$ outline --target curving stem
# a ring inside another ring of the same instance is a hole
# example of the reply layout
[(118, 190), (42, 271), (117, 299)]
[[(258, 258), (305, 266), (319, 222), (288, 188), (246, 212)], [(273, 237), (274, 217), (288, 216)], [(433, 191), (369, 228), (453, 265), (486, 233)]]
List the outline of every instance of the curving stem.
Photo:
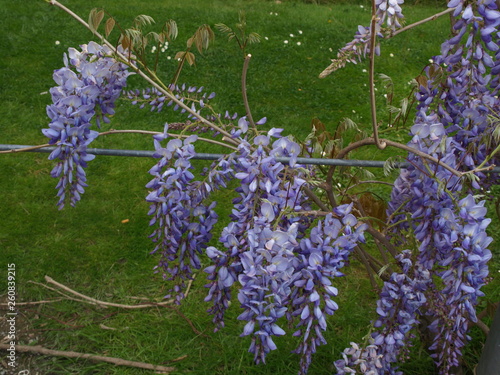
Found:
[(377, 22), (376, 15), (376, 0), (372, 0), (372, 14), (370, 36), (369, 77), (369, 86), (370, 100), (371, 116), (373, 132), (373, 137), (376, 145), (379, 149), (383, 149), (388, 145), (384, 142), (379, 140), (378, 133), (378, 128), (376, 112), (376, 108), (374, 74), (375, 46), (376, 46), (376, 26)]
[(247, 54), (245, 57), (243, 66), (242, 77), (242, 96), (245, 109), (248, 120), (250, 123), (256, 134), (257, 134), (257, 128), (252, 116), (248, 100), (247, 93), (246, 84), (246, 80), (249, 64), (251, 58), (251, 54)]

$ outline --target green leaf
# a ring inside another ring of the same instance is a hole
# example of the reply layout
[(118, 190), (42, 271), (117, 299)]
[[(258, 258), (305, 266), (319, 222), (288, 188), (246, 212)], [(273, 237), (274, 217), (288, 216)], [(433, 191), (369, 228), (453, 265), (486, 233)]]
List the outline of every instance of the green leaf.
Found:
[(233, 33), (233, 30), (225, 24), (220, 23), (215, 25), (216, 28), (223, 33), (228, 34)]
[(111, 17), (107, 19), (105, 25), (105, 34), (106, 38), (109, 36), (113, 29), (115, 25), (115, 20)]
[(161, 42), (163, 43), (160, 38), (160, 34), (159, 34), (155, 32), (151, 32), (146, 35), (146, 36), (148, 40), (151, 40), (155, 42)]
[(203, 50), (208, 49), (209, 45), (214, 39), (215, 35), (213, 31), (210, 26), (205, 24), (205, 25), (200, 26), (193, 36), (193, 37), (188, 40), (188, 49), (194, 43), (199, 53), (202, 54)]
[(134, 20), (134, 25), (135, 23), (136, 27), (141, 28), (142, 26), (149, 25), (155, 23), (154, 19), (150, 16), (146, 15), (138, 15)]
[(190, 52), (186, 52), (186, 60), (189, 64), (191, 66), (195, 64), (195, 56), (194, 54)]
[(178, 61), (183, 59), (186, 52), (185, 51), (181, 51), (177, 53), (174, 58), (175, 60), (179, 60)]
[(253, 32), (249, 34), (248, 38), (248, 42), (252, 44), (255, 43), (259, 43), (261, 39), (261, 36), (258, 34), (254, 32)]
[(90, 11), (88, 23), (92, 31), (97, 31), (98, 28), (104, 16), (104, 11), (102, 10), (98, 11), (96, 7)]
[(401, 101), (401, 113), (404, 117), (407, 114), (408, 108), (409, 103), (408, 98), (403, 98)]
[(120, 39), (120, 43), (123, 49), (130, 49), (130, 48), (132, 45), (131, 39), (126, 35), (124, 34), (122, 34)]
[(343, 118), (341, 123), (342, 129), (349, 130), (359, 130), (358, 126), (352, 119), (348, 118)]
[(142, 33), (138, 30), (131, 28), (132, 29), (127, 29), (123, 31), (122, 38), (122, 47), (124, 48), (133, 49), (137, 48), (141, 46), (143, 41)]
[(174, 20), (170, 20), (165, 23), (166, 32), (164, 33), (169, 41), (172, 40), (176, 39), (178, 34), (178, 30), (176, 22)]
[(382, 267), (380, 269), (377, 273), (380, 278), (384, 272), (390, 267), (390, 264), (387, 264)]
[(391, 173), (395, 168), (395, 160), (391, 157), (389, 157), (385, 162), (383, 166), (383, 171), (385, 176), (389, 176)]

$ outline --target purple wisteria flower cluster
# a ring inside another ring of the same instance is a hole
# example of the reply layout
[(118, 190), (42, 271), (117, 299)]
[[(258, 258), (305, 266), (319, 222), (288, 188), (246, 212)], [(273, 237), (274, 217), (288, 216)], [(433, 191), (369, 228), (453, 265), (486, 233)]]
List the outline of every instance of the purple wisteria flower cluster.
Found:
[[(413, 238), (417, 240), (418, 253), (407, 259), (408, 265), (412, 264), (411, 270), (403, 268), (404, 273), (399, 275), (399, 287), (395, 288), (392, 279), (385, 283), (377, 311), (381, 317), (374, 325), (383, 327), (382, 331), (374, 334), (372, 344), (364, 349), (346, 349), (343, 360), (337, 362), (338, 369), (347, 369), (355, 364), (362, 367), (362, 372), (379, 371), (393, 373), (401, 348), (410, 336), (401, 330), (389, 340), (386, 333), (398, 320), (393, 318), (384, 322), (385, 317), (390, 316), (389, 308), (405, 302), (397, 288), (407, 288), (407, 293), (420, 294), (410, 311), (403, 305), (397, 310), (410, 320), (405, 323), (405, 331), (416, 327), (420, 315), (431, 322), (427, 330), (432, 339), (429, 347), (441, 373), (446, 374), (453, 368), (459, 366), (463, 348), (468, 339), (469, 322), (477, 321), (475, 309), (488, 273), (487, 263), (492, 256), (488, 246), (492, 240), (485, 232), (491, 220), (486, 218), (485, 201), (480, 202), (472, 195), (474, 191), (482, 192), (486, 182), (481, 172), (470, 184), (440, 165), (433, 164), (414, 154), (409, 154), (410, 167), (403, 170), (395, 183), (388, 212), (391, 218), (393, 239), (398, 245), (409, 246)], [(412, 140), (407, 145), (432, 156), (458, 171), (469, 171), (486, 162), (486, 158), (496, 146), (493, 140), (484, 143), (484, 136), (491, 137), (494, 126), (487, 117), (498, 111), (498, 79), (494, 78), (497, 57), (489, 55), (499, 50), (496, 28), (500, 22), (500, 14), (494, 1), (480, 1), (473, 3), (450, 1), (448, 6), (454, 8), (456, 35), (442, 45), (442, 55), (433, 58), (435, 63), (426, 69), (426, 77), (417, 94), (418, 103), (416, 120), (411, 129)], [(480, 187), (477, 177), (482, 178)]]
[[(486, 161), (485, 166), (499, 163), (498, 155), (488, 162), (486, 159), (499, 143), (494, 140), (493, 132), (495, 127), (489, 117), (498, 113), (500, 106), (498, 96), (500, 88), (500, 80), (498, 75), (500, 71), (499, 52), (500, 43), (497, 29), (500, 23), (500, 13), (496, 1), (488, 0), (468, 3), (463, 1), (450, 1), (447, 5), (451, 8), (455, 7), (453, 14), (455, 18), (453, 29), (455, 36), (443, 43), (441, 49), (441, 55), (434, 57), (435, 64), (439, 64), (447, 73), (446, 82), (435, 82), (434, 77), (430, 77), (428, 85), (419, 99), (421, 109), (434, 108), (439, 115), (441, 122), (445, 125), (447, 134), (453, 134), (454, 140), (461, 146), (456, 150), (462, 154), (461, 166), (463, 170), (472, 170)], [(486, 175), (480, 171), (477, 175), (481, 180), (481, 188), (475, 179), (472, 186), (476, 189), (488, 190), (491, 184), (498, 182), (498, 176), (494, 174)]]
[[(235, 198), (231, 224), (225, 227), (220, 238), (224, 251), (213, 247), (207, 248), (207, 255), (214, 263), (207, 268), (209, 293), (206, 299), (214, 304), (208, 311), (213, 315), (217, 330), (224, 326), (224, 314), (230, 302), (232, 286), (239, 281), (238, 301), (244, 312), (237, 318), (246, 322), (242, 336), (251, 336), (250, 352), (254, 354), (255, 363), (265, 362), (268, 353), (277, 347), (272, 337), (286, 335), (285, 329), (279, 322), (285, 318), (297, 326), (293, 335), (302, 338), (296, 351), (301, 357), (300, 374), (306, 374), (317, 346), (327, 344), (322, 333), (327, 327), (326, 316), (334, 313), (338, 307), (332, 298), (338, 294), (337, 290), (332, 284), (332, 279), (344, 275), (339, 271), (348, 262), (349, 256), (357, 244), (364, 241), (365, 225), (360, 224), (351, 212), (352, 205), (339, 206), (323, 219), (315, 221), (303, 214), (310, 210), (308, 198), (301, 189), (306, 183), (306, 169), (295, 162), (301, 148), (298, 144), (281, 135), (282, 129), (272, 129), (266, 134), (261, 134), (252, 139), (253, 146), (241, 138), (238, 154), (232, 159), (234, 176), (241, 184), (235, 189), (239, 196)], [(239, 137), (248, 131), (248, 123), (242, 117), (235, 132)], [(276, 157), (290, 157), (290, 165), (285, 165), (276, 161)]]
[(61, 210), (68, 198), (73, 207), (78, 201), (86, 186), (86, 174), (84, 169), (94, 157), (86, 152), (88, 146), (98, 135), (97, 131), (91, 130), (91, 120), (95, 120), (99, 128), (101, 121), (109, 122), (109, 116), (114, 114), (115, 101), (119, 97), (129, 75), (128, 66), (115, 60), (110, 48), (98, 44), (92, 41), (87, 45), (81, 45), (81, 52), (71, 47), (64, 56), (64, 67), (55, 71), (53, 77), (58, 86), (51, 88), (50, 91), (53, 103), (47, 107), (47, 113), (51, 121), (48, 128), (42, 130), (43, 134), (50, 139), (48, 143), (57, 145), (49, 157), (50, 160), (58, 159), (60, 160), (51, 172), (52, 177), (60, 178), (57, 187), (59, 200), (58, 205)]
[(384, 285), (377, 304), (378, 319), (374, 322), (374, 327), (379, 330), (371, 334), (370, 343), (366, 348), (359, 347), (356, 343), (351, 343), (351, 347), (344, 350), (342, 359), (335, 362), (335, 366), (339, 374), (359, 373), (368, 374), (402, 374), (394, 365), (409, 347), (413, 337), (412, 330), (419, 323), (418, 316), (424, 312), (423, 308), (427, 301), (424, 293), (428, 288), (430, 281), (430, 272), (423, 267), (413, 264), (411, 251), (405, 249), (397, 256), (397, 260), (402, 269), (402, 273), (393, 273), (388, 281)]
[[(344, 67), (348, 63), (356, 64), (367, 56), (370, 52), (371, 26), (365, 26), (359, 25), (353, 40), (340, 49), (337, 54), (337, 58), (332, 60), (332, 64), (319, 76), (324, 77), (333, 72)], [(401, 6), (405, 0), (375, 0), (375, 33), (376, 37), (381, 38), (387, 33), (391, 33), (401, 27), (400, 20), (404, 19)], [(380, 55), (380, 46), (378, 42), (375, 47), (375, 54)]]
[(155, 267), (157, 271), (162, 273), (164, 279), (174, 281), (174, 285), (165, 298), (175, 297), (177, 304), (183, 298), (187, 280), (192, 280), (194, 270), (201, 269), (201, 262), (199, 256), (206, 248), (211, 238), (211, 232), (217, 221), (218, 217), (214, 210), (216, 202), (205, 204), (209, 191), (206, 184), (195, 180), (191, 171), (192, 166), (190, 161), (195, 154), (195, 148), (193, 143), (197, 138), (196, 134), (183, 139), (170, 139), (164, 148), (161, 144), (167, 137), (168, 124), (163, 134), (155, 136), (154, 142), (156, 151), (155, 156), (159, 158), (158, 163), (148, 172), (155, 177), (146, 186), (150, 191), (145, 201), (151, 202), (149, 214), (152, 218), (149, 225), (155, 225), (156, 229), (150, 236), (156, 244), (152, 254), (160, 253), (159, 265)]
[[(216, 96), (216, 92), (206, 93), (204, 87), (189, 86), (185, 84), (179, 85), (170, 84), (168, 88), (171, 93), (181, 102), (191, 109), (192, 112), (188, 112), (186, 108), (183, 108), (156, 88), (149, 88), (141, 90), (137, 89), (128, 91), (124, 93), (125, 97), (134, 105), (138, 105), (141, 109), (149, 105), (151, 111), (161, 112), (163, 109), (170, 108), (174, 111), (179, 111), (180, 114), (186, 114), (187, 122), (169, 123), (169, 129), (174, 130), (185, 130), (194, 133), (212, 132), (215, 137), (219, 133), (206, 126), (199, 124), (197, 115), (203, 115), (207, 120), (218, 123), (222, 121), (234, 121), (239, 118), (237, 113), (230, 114), (228, 110), (223, 114), (213, 112), (210, 107), (210, 103)], [(265, 121), (257, 124), (262, 125)]]
[[(180, 113), (185, 113), (186, 109), (180, 107), (180, 106), (157, 89), (153, 87), (142, 90), (143, 91), (137, 89), (126, 92), (125, 95), (134, 105), (139, 104), (140, 108), (144, 108), (148, 103), (151, 111), (161, 112), (163, 108), (171, 107), (175, 111), (180, 109)], [(190, 108), (194, 112), (198, 112), (217, 95), (213, 92), (209, 94), (204, 92), (204, 87), (187, 86), (186, 84), (178, 85), (171, 84), (168, 88), (171, 93), (180, 101)], [(193, 114), (189, 113), (187, 117), (193, 119), (195, 118)]]

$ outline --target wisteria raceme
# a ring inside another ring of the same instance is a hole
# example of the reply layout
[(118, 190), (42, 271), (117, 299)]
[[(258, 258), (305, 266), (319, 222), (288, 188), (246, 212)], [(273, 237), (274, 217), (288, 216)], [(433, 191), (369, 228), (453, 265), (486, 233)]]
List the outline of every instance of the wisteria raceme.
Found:
[(351, 347), (344, 350), (342, 359), (334, 362), (339, 375), (357, 372), (365, 374), (402, 374), (397, 368), (397, 364), (410, 346), (413, 336), (411, 332), (419, 323), (419, 318), (427, 301), (425, 293), (430, 283), (430, 272), (417, 264), (413, 264), (411, 251), (405, 250), (398, 255), (397, 260), (401, 267), (403, 273), (393, 273), (389, 280), (385, 282), (377, 304), (378, 319), (373, 323), (378, 332), (372, 333), (370, 344), (365, 348), (361, 348), (353, 342)]
[[(496, 31), (500, 21), (500, 14), (494, 1), (479, 1), (466, 4), (461, 1), (450, 1), (448, 7), (456, 7), (454, 13), (455, 19), (454, 26), (455, 36), (442, 44), (441, 54), (433, 59), (436, 66), (426, 69), (427, 85), (421, 87), (421, 92), (417, 95), (420, 110), (434, 109), (439, 115), (439, 121), (445, 126), (447, 134), (454, 134), (453, 139), (462, 147), (456, 149), (462, 156), (462, 170), (471, 170), (482, 164), (498, 144), (493, 135), (494, 127), (489, 117), (498, 113), (500, 106), (498, 96), (500, 85), (498, 75), (500, 68), (499, 37)], [(477, 176), (481, 179), (481, 188), (477, 182), (473, 181), (474, 188), (486, 190), (498, 180), (497, 175), (478, 172)], [(447, 73), (446, 81), (442, 82), (439, 77), (442, 70)], [(498, 155), (484, 165), (498, 164)]]
[[(238, 299), (244, 311), (238, 318), (247, 322), (241, 336), (253, 335), (249, 351), (254, 354), (255, 363), (265, 362), (266, 355), (272, 350), (277, 349), (272, 337), (284, 335), (285, 331), (277, 323), (278, 319), (285, 315), (287, 302), (290, 295), (290, 287), (295, 277), (295, 269), (298, 263), (293, 250), (297, 243), (295, 238), (296, 232), (293, 224), (287, 231), (273, 230), (267, 226), (262, 227), (258, 225), (249, 230), (247, 238), (248, 248), (241, 254), (240, 258), (243, 269), (237, 278), (241, 286), (238, 295)], [(262, 211), (270, 210), (270, 207), (263, 206)], [(267, 216), (265, 211), (262, 216)]]
[[(457, 366), (467, 336), (468, 320), (475, 320), (475, 308), (477, 297), (482, 295), (480, 289), (484, 284), (488, 273), (487, 262), (491, 256), (490, 251), (486, 248), (491, 240), (485, 235), (485, 229), (490, 221), (484, 218), (486, 211), (484, 203), (476, 204), (472, 196), (462, 199), (457, 207), (455, 202), (459, 199), (463, 186), (460, 180), (450, 172), (442, 167), (433, 167), (432, 174), (425, 172), (427, 164), (419, 157), (410, 154), (409, 159), (412, 165), (402, 175), (406, 194), (393, 202), (394, 206), (402, 207), (401, 211), (411, 212), (411, 228), (407, 224), (394, 226), (394, 228), (413, 230), (414, 238), (419, 242), (419, 251), (415, 266), (420, 267), (443, 280), (444, 289), (435, 285), (424, 293), (428, 301), (425, 307), (426, 314), (433, 323), (431, 327), (435, 336), (431, 349), (435, 350), (441, 373), (446, 374), (450, 368)], [(420, 114), (418, 118), (420, 122), (412, 127), (413, 139), (409, 144), (437, 158), (455, 168), (459, 168), (456, 149), (460, 147), (453, 138), (444, 136), (444, 128), (435, 115), (427, 116)], [(468, 255), (471, 251), (470, 247), (465, 248), (472, 241), (476, 243), (475, 254)], [(478, 238), (468, 238), (477, 234)]]
[[(242, 138), (248, 131), (248, 122), (242, 117), (232, 134), (240, 140), (238, 152), (231, 160), (234, 177), (240, 181), (230, 224), (224, 228), (220, 240), (225, 249), (207, 248), (207, 254), (214, 264), (206, 268), (210, 282), (206, 286), (210, 289), (206, 300), (214, 304), (208, 311), (213, 314), (217, 330), (224, 326), (224, 313), (229, 304), (232, 286), (239, 280), (238, 300), (244, 311), (238, 318), (246, 322), (242, 336), (251, 336), (250, 349), (257, 363), (264, 362), (268, 353), (276, 348), (273, 337), (284, 335), (286, 330), (278, 324), (281, 317), (297, 321), (295, 335), (303, 338), (296, 351), (301, 357), (300, 374), (306, 374), (317, 346), (327, 343), (321, 333), (327, 328), (326, 316), (334, 313), (338, 307), (332, 298), (338, 294), (331, 280), (342, 275), (340, 269), (348, 262), (348, 258), (357, 243), (364, 241), (365, 225), (359, 223), (351, 213), (352, 205), (339, 206), (333, 213), (318, 221), (309, 234), (305, 234), (313, 220), (299, 214), (310, 210), (307, 196), (301, 191), (305, 181), (304, 168), (295, 162), (301, 150), (298, 144), (281, 135), (282, 129), (272, 129), (266, 134), (257, 135), (250, 143)], [(276, 161), (277, 157), (290, 157), (289, 167)]]
[(301, 355), (300, 368), (299, 374), (306, 374), (318, 346), (327, 344), (322, 332), (326, 331), (327, 325), (326, 319), (327, 315), (333, 315), (338, 308), (337, 303), (331, 298), (337, 296), (338, 292), (336, 287), (331, 284), (335, 278), (343, 276), (341, 269), (349, 263), (349, 258), (356, 246), (364, 241), (364, 232), (367, 226), (366, 224), (360, 224), (351, 212), (353, 204), (337, 206), (334, 210), (334, 216), (329, 214), (312, 229), (309, 237), (304, 237), (296, 251), (299, 261), (296, 270), (297, 277), (291, 289), (291, 307), (289, 315), (290, 320), (299, 319), (294, 336), (298, 336), (302, 339), (295, 352)]
[[(484, 231), (491, 220), (483, 218), (487, 212), (483, 202), (479, 203), (468, 193), (468, 189), (482, 189), (490, 183), (478, 172), (482, 186), (474, 180), (470, 186), (443, 168), (430, 165), (416, 155), (408, 155), (411, 166), (400, 175), (392, 196), (389, 214), (393, 214), (393, 230), (411, 230), (420, 245), (416, 264), (442, 279), (443, 287), (434, 286), (425, 293), (427, 300), (425, 311), (431, 323), (429, 329), (434, 338), (430, 348), (442, 374), (447, 374), (452, 368), (459, 366), (463, 348), (467, 340), (468, 321), (476, 321), (475, 307), (481, 294), (480, 288), (485, 284), (488, 273), (487, 263), (492, 254), (487, 248), (491, 240)], [(413, 138), (409, 145), (436, 157), (453, 168), (460, 170), (472, 170), (483, 162), (496, 146), (491, 136), (494, 126), (487, 117), (499, 108), (497, 83), (491, 78), (495, 68), (493, 61), (498, 59), (489, 54), (498, 50), (497, 35), (491, 34), (500, 22), (500, 15), (494, 2), (482, 1), (465, 5), (461, 2), (451, 1), (448, 6), (456, 7), (454, 14), (456, 35), (442, 45), (442, 55), (434, 58), (434, 64), (426, 69), (426, 77), (416, 97), (419, 101), (417, 118), (412, 130)], [(398, 212), (411, 212), (411, 227)], [(489, 137), (489, 142), (485, 142), (485, 137)]]
[[(171, 84), (169, 89), (179, 101), (188, 106), (191, 110), (199, 115), (203, 114), (206, 119), (213, 122), (218, 122), (226, 120), (233, 121), (239, 117), (237, 113), (230, 114), (227, 110), (224, 115), (209, 110), (210, 101), (216, 97), (215, 92), (208, 94), (204, 91), (204, 87), (187, 86), (186, 84), (178, 85)], [(182, 114), (188, 111), (175, 102), (157, 89), (153, 87), (142, 90), (137, 89), (128, 91), (123, 94), (129, 99), (133, 105), (138, 105), (141, 109), (146, 107), (146, 103), (150, 106), (150, 110), (160, 112), (165, 109), (169, 108)], [(198, 117), (191, 113), (187, 113), (188, 120), (184, 122), (170, 123), (168, 127), (172, 130), (185, 130), (194, 133), (212, 132), (215, 137), (218, 133), (209, 127), (198, 123)], [(266, 117), (257, 122), (257, 125), (261, 125), (266, 122)]]
[[(299, 146), (287, 139), (281, 139), (281, 129), (271, 129), (267, 135), (259, 135), (252, 140), (257, 149), (252, 151), (252, 145), (242, 138), (237, 152), (226, 162), (233, 164), (224, 166), (240, 181), (240, 185), (235, 189), (238, 196), (233, 200), (234, 208), (231, 216), (232, 222), (224, 228), (220, 240), (225, 248), (227, 266), (230, 274), (239, 274), (242, 269), (240, 257), (248, 246), (248, 231), (252, 229), (256, 230), (255, 226), (269, 226), (268, 219), (280, 218), (279, 229), (286, 231), (291, 224), (297, 223), (299, 232), (305, 228), (307, 220), (297, 217), (289, 218), (289, 215), (280, 215), (281, 212), (307, 210), (310, 206), (304, 205), (305, 197), (300, 188), (304, 181), (297, 169), (286, 168), (283, 164), (276, 161), (276, 156), (295, 156), (300, 150)], [(217, 296), (231, 296), (228, 287), (214, 279), (209, 285), (210, 291), (206, 301), (211, 300)], [(214, 307), (209, 310), (214, 315), (214, 321), (217, 329), (223, 326), (224, 307), (227, 303), (217, 307), (214, 299)], [(238, 127), (233, 132), (233, 137), (239, 137), (248, 131), (248, 123), (245, 117), (238, 120)], [(268, 209), (264, 212), (267, 216), (262, 216), (263, 212), (256, 210), (255, 202), (263, 200), (268, 202)], [(265, 149), (272, 142), (272, 138), (278, 138), (273, 144), (274, 148), (270, 152)], [(288, 181), (282, 181), (282, 177), (286, 174), (290, 175)], [(225, 184), (224, 180), (217, 177), (221, 184)], [(210, 269), (206, 272), (212, 273), (217, 270)], [(219, 291), (219, 287), (225, 288)]]
[[(355, 64), (365, 58), (370, 51), (371, 26), (359, 26), (353, 40), (340, 49), (337, 54), (337, 58), (332, 60), (332, 64), (321, 73), (319, 77), (324, 77), (339, 69), (343, 68), (347, 63), (351, 63)], [(375, 0), (376, 11), (375, 18), (376, 16), (375, 32), (377, 37), (383, 37), (386, 33), (390, 33), (401, 27), (400, 21), (404, 18), (400, 4), (404, 4), (404, 0)], [(380, 47), (378, 42), (375, 47), (375, 54), (380, 55)], [(384, 29), (385, 24), (388, 30)]]
[(71, 205), (75, 205), (87, 185), (85, 169), (88, 162), (95, 157), (86, 153), (87, 147), (98, 135), (97, 131), (91, 130), (91, 122), (94, 118), (99, 127), (100, 121), (109, 122), (109, 116), (114, 114), (114, 103), (119, 96), (129, 74), (127, 65), (117, 62), (108, 47), (92, 42), (87, 45), (81, 45), (81, 52), (71, 47), (64, 59), (65, 67), (54, 72), (54, 79), (58, 86), (51, 88), (50, 91), (53, 103), (47, 107), (47, 113), (51, 121), (48, 128), (42, 130), (43, 134), (50, 139), (48, 143), (56, 145), (56, 149), (50, 154), (49, 159), (60, 159), (50, 174), (59, 179), (57, 187), (59, 200), (58, 205), (61, 210), (64, 206), (68, 194)]
[(485, 201), (477, 203), (472, 195), (468, 195), (450, 208), (443, 209), (433, 222), (432, 227), (434, 243), (439, 253), (437, 275), (442, 279), (444, 287), (439, 294), (434, 295), (431, 304), (434, 320), (429, 328), (435, 335), (434, 344), (429, 348), (434, 351), (433, 355), (443, 374), (447, 373), (451, 368), (459, 366), (463, 347), (469, 338), (467, 334), (469, 322), (477, 322), (475, 307), (478, 302), (478, 298), (484, 295), (480, 288), (485, 285), (488, 274), (488, 262), (492, 256), (491, 251), (487, 248), (493, 239), (486, 234), (486, 229), (491, 220), (484, 217), (486, 210), (484, 206)]
[[(151, 108), (151, 111), (161, 112), (164, 108), (170, 107), (175, 111), (180, 109), (180, 113), (184, 113), (188, 110), (184, 108), (180, 108), (180, 106), (157, 89), (158, 88), (148, 88), (141, 91), (137, 89), (125, 92), (126, 97), (135, 105), (139, 104), (140, 108), (144, 108), (148, 103)], [(204, 87), (186, 86), (186, 84), (180, 85), (182, 86), (171, 84), (169, 89), (176, 98), (194, 111), (199, 113), (211, 99), (215, 97), (215, 93), (208, 94), (204, 92)], [(194, 114), (188, 114), (188, 119), (195, 119)]]
[(204, 204), (209, 192), (204, 184), (198, 181), (194, 180), (194, 176), (190, 170), (192, 168), (190, 160), (195, 154), (193, 142), (198, 138), (195, 134), (183, 140), (177, 139), (170, 139), (164, 148), (161, 144), (167, 137), (168, 124), (163, 135), (155, 136), (155, 142), (156, 156), (160, 158), (157, 164), (148, 172), (155, 177), (145, 186), (151, 190), (145, 200), (151, 203), (149, 214), (153, 216), (149, 224), (158, 226), (150, 236), (157, 245), (152, 253), (160, 253), (160, 261), (156, 272), (162, 272), (165, 279), (174, 281), (175, 284), (166, 298), (174, 296), (178, 304), (184, 296), (185, 281), (192, 279), (194, 270), (202, 268), (199, 256), (205, 249), (210, 239), (213, 226), (217, 221), (217, 216), (214, 211), (215, 201), (208, 205)]

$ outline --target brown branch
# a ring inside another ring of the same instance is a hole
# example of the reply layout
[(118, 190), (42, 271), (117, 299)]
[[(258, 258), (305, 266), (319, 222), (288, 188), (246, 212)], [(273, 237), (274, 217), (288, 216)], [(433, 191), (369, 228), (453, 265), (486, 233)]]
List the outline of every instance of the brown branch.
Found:
[(387, 238), (378, 231), (372, 227), (368, 222), (367, 224), (368, 226), (366, 230), (371, 236), (385, 246), (385, 247), (389, 252), (393, 258), (396, 258), (398, 252), (395, 247), (391, 244)]
[(316, 203), (321, 210), (326, 211), (331, 211), (318, 197), (315, 193), (306, 186), (302, 186), (302, 189), (307, 196)]
[(309, 210), (305, 211), (295, 211), (294, 214), (306, 216), (315, 216), (322, 217), (332, 214), (330, 215), (335, 215), (335, 213), (331, 211), (310, 210)]
[(362, 184), (380, 184), (387, 185), (393, 187), (394, 185), (393, 183), (385, 182), (386, 181), (370, 180), (363, 180), (365, 181), (360, 181), (357, 183), (350, 186), (345, 189), (346, 191), (351, 189)]
[(381, 150), (385, 148), (387, 144), (379, 139), (378, 132), (378, 127), (376, 110), (375, 87), (374, 77), (375, 65), (376, 34), (376, 27), (377, 23), (376, 8), (375, 0), (372, 0), (372, 16), (370, 28), (370, 43), (369, 66), (369, 88), (370, 100), (371, 118), (374, 141), (376, 146)]
[[(379, 139), (380, 142), (385, 142), (389, 146), (401, 149), (414, 154), (424, 159), (426, 159), (446, 169), (456, 176), (461, 177), (465, 174), (461, 172), (456, 170), (440, 160), (429, 155), (424, 152), (418, 150), (406, 145), (396, 142), (385, 139)], [(337, 154), (337, 158), (340, 159), (344, 158), (348, 153), (358, 148), (369, 145), (375, 145), (376, 143), (374, 138), (369, 137), (353, 143), (349, 145), (343, 149)], [(472, 172), (471, 170), (466, 173)]]
[(478, 319), (477, 322), (473, 323), (475, 325), (483, 331), (483, 334), (484, 332), (487, 337), (488, 333), (489, 335), (490, 329), (482, 320)]
[(335, 197), (333, 193), (333, 174), (335, 170), (335, 166), (331, 166), (328, 171), (326, 178), (326, 183), (325, 190), (329, 201), (332, 206), (332, 207), (336, 207), (337, 203)]
[(34, 150), (46, 147), (48, 147), (56, 145), (57, 143), (53, 144), (47, 144), (32, 146), (24, 148), (0, 151), (0, 154), (16, 153), (21, 152), (25, 152)]
[(374, 271), (381, 280), (385, 282), (389, 280), (389, 273), (386, 266), (385, 267), (381, 261), (370, 254), (366, 252), (365, 254), (370, 265)]
[(374, 277), (374, 270), (370, 263), (368, 261), (366, 255), (365, 257), (365, 252), (363, 248), (359, 245), (355, 247), (355, 252), (359, 257), (365, 268), (368, 274), (372, 288), (375, 290), (379, 289)]
[[(15, 350), (18, 352), (38, 354), (78, 359), (87, 359), (93, 361), (110, 363), (119, 366), (125, 366), (145, 369), (150, 370), (159, 371), (162, 373), (169, 373), (176, 370), (174, 367), (168, 367), (141, 362), (132, 361), (119, 358), (101, 356), (97, 355), (70, 351), (63, 351), (47, 349), (41, 346), (33, 346), (15, 345)], [(9, 350), (10, 346), (7, 344), (0, 344), (0, 349), (5, 350)]]
[[(54, 285), (58, 288), (63, 290), (75, 296), (79, 297), (79, 299), (69, 297), (61, 292), (55, 289), (43, 284), (37, 283), (36, 284), (46, 287), (46, 288), (57, 292), (63, 295), (67, 298), (75, 301), (87, 303), (104, 307), (116, 307), (126, 309), (141, 309), (146, 308), (163, 306), (172, 304), (177, 300), (172, 299), (162, 302), (153, 302), (143, 303), (136, 305), (130, 305), (107, 302), (98, 300), (87, 296), (75, 291), (68, 287), (62, 284), (57, 282), (50, 277), (45, 275), (45, 280), (49, 283)], [(185, 297), (187, 297), (193, 281), (194, 280), (190, 280), (186, 289)]]
[(397, 30), (397, 31), (393, 32), (387, 36), (387, 38), (391, 38), (403, 32), (420, 25), (430, 21), (433, 21), (442, 16), (452, 12), (456, 9), (454, 8), (450, 8), (446, 10), (429, 17), (421, 20), (409, 25)]
[(242, 96), (245, 109), (248, 120), (254, 130), (256, 134), (258, 134), (256, 125), (253, 119), (248, 100), (247, 92), (247, 88), (246, 81), (249, 64), (251, 57), (250, 53), (245, 57), (244, 61), (242, 73)]

